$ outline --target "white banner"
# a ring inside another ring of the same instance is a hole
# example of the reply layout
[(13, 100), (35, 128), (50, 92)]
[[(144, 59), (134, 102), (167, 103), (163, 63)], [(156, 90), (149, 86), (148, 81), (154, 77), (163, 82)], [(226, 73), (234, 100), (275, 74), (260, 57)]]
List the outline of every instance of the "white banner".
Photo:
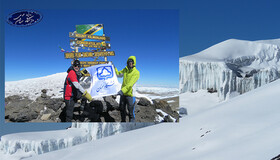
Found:
[(86, 68), (86, 70), (90, 73), (91, 77), (91, 82), (90, 93), (92, 97), (98, 97), (102, 96), (115, 95), (121, 88), (121, 86), (117, 78), (114, 67), (110, 64), (99, 64), (101, 65), (97, 65)]

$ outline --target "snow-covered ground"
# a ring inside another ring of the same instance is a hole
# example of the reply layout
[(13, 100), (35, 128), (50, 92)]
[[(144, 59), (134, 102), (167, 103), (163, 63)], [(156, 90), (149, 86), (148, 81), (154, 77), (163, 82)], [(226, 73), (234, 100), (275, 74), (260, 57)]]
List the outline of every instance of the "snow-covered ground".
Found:
[[(40, 96), (42, 92), (41, 93), (42, 88), (47, 90), (47, 94), (48, 96), (52, 96), (54, 98), (62, 98), (63, 96), (63, 90), (65, 78), (67, 75), (66, 71), (61, 73), (59, 73), (43, 77), (16, 81), (5, 82), (5, 97), (11, 96), (14, 95), (19, 95), (28, 97), (33, 100)], [(179, 90), (178, 88), (170, 87), (153, 87), (137, 86), (136, 91), (138, 92), (136, 96), (141, 97), (149, 97), (150, 99), (161, 98), (167, 98), (177, 96), (179, 95)]]
[(52, 96), (54, 98), (58, 98), (63, 97), (63, 92), (64, 82), (67, 75), (66, 71), (65, 72), (59, 73), (43, 77), (28, 79), (16, 81), (5, 82), (5, 97), (11, 96), (14, 95), (19, 95), (28, 97), (33, 100), (34, 100), (42, 94), (41, 90), (43, 89), (47, 89), (47, 94), (48, 96)]
[[(279, 115), (280, 111), (278, 99), (280, 92), (280, 80), (271, 83), (249, 92), (226, 101), (197, 114), (186, 116), (180, 120), (180, 123), (165, 123), (143, 128), (104, 138), (99, 140), (60, 150), (32, 157), (27, 159), (38, 159), (42, 160), (57, 159), (63, 160), (64, 159), (88, 159), (88, 157), (105, 160), (108, 159), (152, 159), (176, 159), (223, 160), (250, 159), (259, 160), (270, 159), (280, 154), (279, 147), (280, 149), (280, 126), (279, 128), (280, 120)], [(180, 98), (187, 98), (187, 95), (182, 94)]]
[(200, 90), (194, 93), (188, 92), (180, 94), (179, 99), (179, 101), (180, 107), (185, 108), (187, 109), (188, 115), (191, 115), (202, 112), (203, 111), (211, 108), (215, 106), (221, 102), (218, 97), (217, 93), (209, 93), (205, 90)]
[(143, 95), (144, 95), (151, 98), (152, 99), (162, 99), (166, 98), (175, 97), (179, 96), (179, 88), (171, 87), (150, 87), (140, 86), (138, 87), (137, 88), (137, 92), (142, 94)]

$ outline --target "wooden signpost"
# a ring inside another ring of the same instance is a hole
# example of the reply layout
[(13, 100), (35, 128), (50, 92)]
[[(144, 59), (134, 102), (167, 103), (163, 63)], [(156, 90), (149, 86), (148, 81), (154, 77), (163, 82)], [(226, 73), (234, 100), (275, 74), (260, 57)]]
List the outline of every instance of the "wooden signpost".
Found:
[(109, 62), (107, 61), (80, 61), (81, 66), (82, 68), (89, 67), (95, 65), (102, 64), (106, 64)]
[[(87, 58), (91, 57), (96, 59), (93, 61), (80, 61), (81, 66), (82, 68), (89, 67), (95, 65), (102, 64), (106, 64), (108, 63), (107, 58), (107, 56), (115, 56), (115, 52), (113, 51), (106, 51), (106, 49), (111, 49), (111, 44), (109, 43), (104, 42), (106, 41), (110, 41), (110, 37), (106, 37), (103, 31), (103, 24), (94, 24), (90, 25), (76, 25), (76, 31), (74, 32), (69, 32), (69, 37), (75, 39), (70, 39), (70, 46), (71, 46), (75, 47), (73, 52), (65, 52), (64, 55), (65, 59), (73, 59), (73, 61), (76, 59), (83, 58)], [(81, 48), (85, 48), (83, 47), (91, 48), (95, 48), (95, 52), (79, 52), (78, 49)], [(100, 57), (104, 57), (104, 61), (98, 61), (96, 60)]]
[(81, 34), (77, 33), (69, 32), (69, 37), (74, 38), (89, 39), (99, 40), (106, 41), (110, 41), (110, 37), (101, 36), (91, 35), (85, 34)]
[(103, 48), (109, 49), (111, 48), (109, 43), (101, 42), (96, 42), (86, 41), (74, 40), (70, 40), (70, 44), (72, 44), (77, 47), (83, 47), (96, 48), (100, 48), (105, 47)]
[(101, 51), (99, 52), (66, 52), (64, 53), (65, 59), (72, 59), (92, 57), (96, 57), (111, 56), (115, 56), (115, 52), (113, 51)]

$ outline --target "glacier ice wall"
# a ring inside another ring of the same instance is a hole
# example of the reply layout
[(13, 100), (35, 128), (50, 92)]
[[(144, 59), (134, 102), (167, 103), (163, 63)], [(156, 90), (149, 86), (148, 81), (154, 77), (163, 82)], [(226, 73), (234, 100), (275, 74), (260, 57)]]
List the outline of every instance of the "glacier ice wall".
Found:
[(154, 123), (72, 123), (72, 127), (65, 130), (38, 132), (17, 133), (13, 134), (5, 135), (1, 137), (0, 146), (0, 151), (6, 154), (15, 154), (19, 150), (26, 152), (32, 152), (35, 154), (41, 154), (73, 146), (90, 141), (95, 140), (112, 135), (144, 127), (156, 124)]
[(237, 92), (241, 94), (249, 91), (280, 78), (279, 65), (279, 60), (280, 54), (279, 50), (277, 46), (273, 46), (274, 49), (272, 54), (268, 54), (264, 51), (258, 55), (237, 57), (233, 59), (229, 58), (222, 61), (200, 61), (198, 58), (197, 60), (185, 58), (180, 58), (179, 62), (180, 92), (195, 92), (201, 89), (213, 90), (218, 92), (219, 97), (223, 100), (229, 98), (230, 93)]
[(74, 129), (70, 128), (66, 130), (51, 131), (41, 132), (34, 132), (18, 133), (6, 135), (1, 137), (0, 146), (0, 150), (6, 154), (13, 154), (17, 152), (19, 150), (21, 150), (25, 152), (33, 152), (36, 154), (40, 154), (65, 148), (77, 145), (89, 141), (88, 136), (88, 131), (85, 129)]
[(128, 131), (144, 127), (156, 124), (154, 123), (120, 123), (114, 122), (116, 123), (72, 123), (71, 129), (72, 128), (82, 128), (87, 129), (89, 133), (88, 135), (88, 139), (93, 140), (99, 139), (105, 137), (117, 134)]

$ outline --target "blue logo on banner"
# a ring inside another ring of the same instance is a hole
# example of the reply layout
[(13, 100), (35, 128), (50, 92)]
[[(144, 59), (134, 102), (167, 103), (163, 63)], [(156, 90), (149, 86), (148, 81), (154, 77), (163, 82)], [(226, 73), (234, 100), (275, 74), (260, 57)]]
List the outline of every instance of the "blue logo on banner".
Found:
[(24, 27), (33, 25), (41, 21), (43, 17), (38, 11), (32, 10), (22, 10), (9, 14), (9, 16), (7, 18), (7, 22), (11, 25), (15, 26)]
[(113, 70), (112, 66), (102, 66), (104, 67), (100, 67), (96, 68), (97, 72), (97, 78), (100, 80), (105, 80), (109, 78), (112, 78), (113, 76)]
[(103, 81), (102, 85), (96, 89), (96, 92), (98, 92), (102, 89), (104, 88), (108, 88), (114, 85), (114, 81), (107, 83), (104, 81)]

